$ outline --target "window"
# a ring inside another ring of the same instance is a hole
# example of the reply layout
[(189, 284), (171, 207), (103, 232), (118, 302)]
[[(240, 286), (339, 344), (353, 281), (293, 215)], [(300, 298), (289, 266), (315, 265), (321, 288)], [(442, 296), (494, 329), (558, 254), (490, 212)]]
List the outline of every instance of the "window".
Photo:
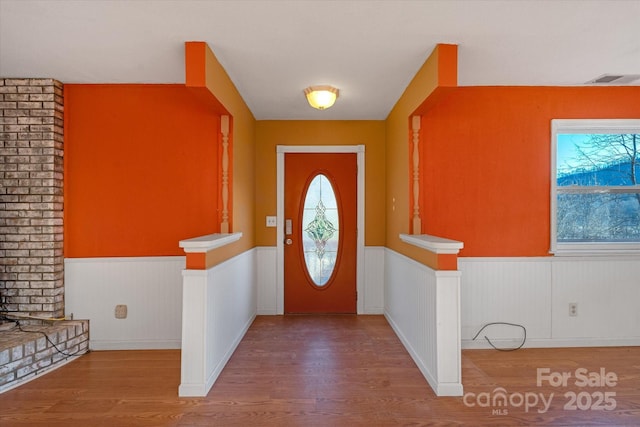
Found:
[(305, 198), (302, 224), (303, 232), (303, 247), (305, 263), (310, 277), (316, 285), (320, 287), (325, 286), (331, 277), (336, 265), (339, 241), (339, 216), (337, 199), (331, 183), (325, 175), (319, 174), (314, 177), (309, 186)]
[(579, 252), (640, 252), (640, 120), (552, 120), (551, 205), (551, 252), (558, 254)]

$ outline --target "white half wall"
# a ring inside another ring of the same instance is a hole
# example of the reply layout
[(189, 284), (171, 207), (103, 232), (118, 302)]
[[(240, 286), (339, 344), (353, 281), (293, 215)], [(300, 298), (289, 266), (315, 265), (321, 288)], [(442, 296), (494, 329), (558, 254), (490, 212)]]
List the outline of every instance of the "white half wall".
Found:
[(256, 282), (256, 261), (255, 250), (250, 250), (207, 270), (183, 270), (182, 344), (181, 361), (181, 383), (178, 391), (180, 396), (206, 396), (256, 316), (257, 295)]
[(257, 314), (262, 315), (274, 315), (278, 314), (276, 279), (277, 255), (277, 251), (276, 247), (256, 247), (257, 271)]
[[(384, 314), (384, 283), (385, 247), (368, 246), (364, 248), (364, 261), (363, 272), (364, 282), (362, 288), (358, 293), (358, 302), (359, 314)], [(277, 265), (277, 247), (257, 247), (256, 251), (257, 257), (257, 315), (270, 315), (283, 314), (278, 312)]]
[[(90, 319), (90, 348), (96, 350), (165, 349), (180, 349), (181, 341), (182, 290), (182, 271), (185, 266), (185, 256), (168, 257), (94, 258), (65, 258), (65, 311), (67, 315), (73, 314), (75, 319)], [(115, 306), (120, 304), (127, 305), (128, 313), (125, 319), (115, 319)]]
[[(509, 326), (491, 326), (485, 329), (475, 341), (471, 339), (486, 324), (492, 322), (505, 322), (523, 325), (527, 331), (526, 347), (547, 347), (640, 345), (640, 311), (637, 307), (640, 296), (640, 258), (632, 256), (608, 257), (562, 257), (501, 258), (459, 258), (459, 267), (462, 272), (462, 283), (461, 312), (463, 348), (491, 348), (484, 338), (485, 334), (496, 345), (503, 348), (513, 348), (522, 342), (522, 329)], [(569, 303), (577, 303), (577, 316), (569, 316)]]
[(461, 373), (460, 321), (460, 271), (435, 271), (411, 259), (391, 250), (387, 250), (385, 268), (385, 316), (437, 396), (461, 396), (463, 392)]
[(363, 310), (361, 314), (384, 314), (384, 292), (385, 270), (385, 253), (386, 249), (384, 247), (366, 246), (364, 252), (364, 295), (362, 295), (362, 302)]

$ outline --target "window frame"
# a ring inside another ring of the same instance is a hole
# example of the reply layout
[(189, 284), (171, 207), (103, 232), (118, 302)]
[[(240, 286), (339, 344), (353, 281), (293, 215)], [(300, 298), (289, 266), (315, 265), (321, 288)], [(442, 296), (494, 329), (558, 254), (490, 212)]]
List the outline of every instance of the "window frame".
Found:
[[(551, 159), (550, 176), (551, 180), (550, 199), (550, 253), (557, 255), (609, 255), (617, 253), (624, 254), (640, 254), (640, 242), (579, 242), (563, 243), (557, 241), (557, 199), (558, 195), (557, 174), (557, 134), (587, 134), (591, 133), (614, 134), (633, 133), (640, 134), (640, 119), (551, 119)], [(599, 191), (595, 188), (594, 193)]]

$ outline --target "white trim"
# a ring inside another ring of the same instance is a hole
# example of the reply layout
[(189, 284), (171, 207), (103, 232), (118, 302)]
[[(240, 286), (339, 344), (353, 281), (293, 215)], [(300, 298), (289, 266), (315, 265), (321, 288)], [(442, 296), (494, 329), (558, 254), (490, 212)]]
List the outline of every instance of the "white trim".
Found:
[(284, 191), (285, 153), (357, 153), (357, 223), (358, 233), (357, 237), (356, 282), (358, 296), (357, 301), (357, 312), (362, 313), (364, 309), (364, 245), (365, 223), (365, 149), (365, 145), (323, 146), (290, 146), (278, 145), (276, 149), (277, 177), (277, 207), (276, 212), (278, 220), (276, 230), (277, 265), (276, 272), (276, 289), (277, 295), (276, 314), (284, 314)]
[(624, 133), (636, 133), (640, 125), (640, 119), (551, 119), (552, 131), (557, 131), (560, 127), (563, 133), (576, 133), (576, 134), (592, 132), (593, 133), (598, 133), (604, 130), (607, 131), (612, 129)]
[[(423, 360), (412, 345), (410, 340), (404, 335), (400, 327), (396, 323), (392, 317), (387, 311), (384, 315), (389, 324), (409, 354), (412, 358), (432, 389), (437, 395), (438, 383), (437, 379), (432, 374)], [(459, 395), (458, 393), (453, 395)]]
[(275, 148), (277, 153), (365, 153), (365, 145), (354, 145), (310, 146), (289, 146), (279, 145)]
[[(640, 346), (640, 338), (631, 337), (629, 338), (615, 338), (599, 337), (597, 338), (572, 338), (550, 339), (528, 338), (522, 348), (553, 348), (576, 347), (605, 347)], [(485, 340), (478, 337), (476, 340), (462, 339), (462, 349), (493, 349)], [(519, 346), (522, 340), (506, 339), (491, 339), (492, 343), (499, 348), (513, 348)]]
[[(522, 257), (458, 257), (458, 262), (471, 263), (475, 262), (480, 263), (488, 263), (497, 262), (501, 263), (528, 262), (550, 262), (552, 263), (570, 261), (594, 261), (592, 254), (584, 255), (573, 253), (573, 254), (560, 257), (554, 256)], [(598, 261), (640, 260), (640, 255), (636, 253), (634, 254), (626, 254), (608, 253), (597, 257)]]
[(559, 257), (577, 257), (592, 256), (603, 257), (617, 255), (640, 255), (640, 248), (638, 243), (617, 243), (619, 242), (606, 244), (608, 249), (605, 249), (600, 246), (594, 247), (595, 244), (583, 243), (562, 244), (562, 248), (558, 249), (552, 250), (553, 255)]
[(427, 250), (439, 254), (457, 254), (464, 246), (463, 242), (425, 234), (419, 235), (400, 234), (399, 237), (404, 242)]
[(219, 233), (196, 237), (194, 238), (182, 240), (179, 242), (179, 246), (187, 253), (199, 253), (204, 252), (224, 246), (239, 240), (242, 236), (242, 232), (238, 232), (234, 233)]

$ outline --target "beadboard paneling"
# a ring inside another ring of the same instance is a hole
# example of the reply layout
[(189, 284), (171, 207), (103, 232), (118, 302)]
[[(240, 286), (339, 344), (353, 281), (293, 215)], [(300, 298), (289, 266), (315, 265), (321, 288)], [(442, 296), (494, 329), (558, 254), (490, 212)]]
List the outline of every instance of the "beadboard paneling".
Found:
[(385, 316), (422, 373), (438, 396), (462, 396), (460, 330), (460, 273), (456, 271), (435, 271), (392, 250), (387, 250), (385, 260)]
[(364, 295), (362, 296), (364, 309), (362, 314), (383, 314), (384, 310), (384, 301), (385, 251), (385, 247), (380, 247), (366, 246), (364, 253)]
[[(578, 339), (593, 338), (605, 343), (610, 340), (615, 344), (619, 338), (640, 338), (640, 311), (638, 307), (640, 300), (640, 259), (575, 259), (567, 260), (559, 259), (552, 262), (553, 291), (552, 295), (553, 307), (552, 315), (553, 321), (552, 339)], [(569, 316), (569, 303), (577, 303), (577, 317)]]
[[(479, 339), (472, 341), (472, 337), (488, 322), (509, 322), (523, 325), (527, 330), (526, 347), (604, 346), (613, 345), (640, 345), (640, 313), (636, 307), (640, 297), (640, 258), (632, 256), (606, 257), (574, 257), (488, 258), (460, 258), (459, 263), (462, 274), (462, 342), (464, 348), (491, 348), (482, 336), (487, 335), (497, 346), (508, 348), (519, 344), (523, 336), (520, 328), (505, 326), (492, 326), (484, 330)], [(569, 316), (569, 303), (578, 303), (578, 316)]]
[[(90, 319), (90, 348), (97, 350), (155, 349), (171, 349), (180, 348), (181, 337), (182, 287), (181, 272), (185, 265), (185, 257), (134, 257), (130, 258), (80, 258), (65, 259), (65, 313), (69, 316), (72, 312), (75, 319)], [(127, 319), (115, 319), (115, 307), (119, 304), (126, 304), (128, 309)]]
[(256, 247), (257, 277), (257, 313), (260, 315), (277, 315), (277, 300), (276, 273), (277, 259), (276, 261), (277, 252), (276, 247)]

